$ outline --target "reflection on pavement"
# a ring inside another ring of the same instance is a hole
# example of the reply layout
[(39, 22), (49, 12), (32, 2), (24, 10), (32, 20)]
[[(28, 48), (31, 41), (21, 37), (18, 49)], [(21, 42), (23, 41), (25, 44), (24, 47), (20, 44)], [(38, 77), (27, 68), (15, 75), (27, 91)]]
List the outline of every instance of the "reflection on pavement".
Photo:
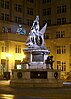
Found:
[(0, 99), (14, 99), (14, 95), (4, 94), (0, 94)]
[(6, 94), (0, 94), (0, 99), (56, 99), (54, 98), (47, 98), (35, 97), (28, 97), (18, 96)]
[(70, 85), (71, 85), (71, 82), (63, 82), (63, 84)]

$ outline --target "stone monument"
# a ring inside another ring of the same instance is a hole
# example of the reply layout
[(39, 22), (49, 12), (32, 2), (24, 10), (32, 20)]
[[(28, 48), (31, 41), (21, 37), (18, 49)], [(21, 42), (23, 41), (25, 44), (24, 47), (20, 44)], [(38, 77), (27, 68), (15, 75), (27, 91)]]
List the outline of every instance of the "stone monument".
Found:
[(20, 88), (29, 87), (62, 87), (63, 85), (63, 83), (61, 79), (60, 78), (60, 71), (56, 70), (53, 69), (53, 57), (48, 55), (50, 54), (50, 52), (45, 46), (44, 38), (44, 34), (47, 26), (47, 22), (42, 29), (40, 29), (39, 24), (39, 16), (36, 16), (36, 19), (35, 19), (31, 28), (31, 30), (28, 37), (26, 41), (26, 45), (27, 47), (23, 50), (26, 56), (25, 60), (23, 60), (22, 64), (21, 62), (21, 67), (20, 69), (16, 69), (12, 70), (12, 78), (10, 83), (11, 87), (22, 87)]

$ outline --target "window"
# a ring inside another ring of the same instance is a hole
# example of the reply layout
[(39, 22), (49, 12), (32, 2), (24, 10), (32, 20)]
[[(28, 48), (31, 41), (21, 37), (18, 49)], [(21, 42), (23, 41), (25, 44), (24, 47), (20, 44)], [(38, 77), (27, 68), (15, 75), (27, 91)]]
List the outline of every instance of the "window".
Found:
[(15, 48), (15, 53), (21, 53), (21, 45), (16, 45)]
[(57, 25), (66, 24), (66, 18), (58, 18), (57, 21)]
[(61, 61), (57, 61), (57, 70), (61, 70)]
[(4, 71), (6, 64), (6, 60), (5, 59), (1, 59), (2, 68)]
[(35, 1), (33, 0), (27, 0), (28, 2), (33, 3)]
[(1, 8), (9, 9), (10, 6), (9, 1), (4, 0), (0, 0)]
[(62, 18), (62, 24), (65, 24), (66, 22), (66, 18)]
[(9, 21), (10, 17), (9, 14), (1, 13), (0, 15), (0, 19), (5, 21)]
[(16, 12), (17, 10), (17, 4), (15, 4), (15, 8), (14, 8)]
[(43, 3), (47, 3), (51, 2), (51, 0), (43, 0)]
[(5, 9), (9, 9), (9, 1), (5, 1)]
[(4, 13), (1, 13), (0, 15), (0, 19), (3, 20), (4, 20)]
[(15, 16), (15, 21), (16, 23), (20, 23), (21, 25), (22, 21), (22, 18), (20, 17)]
[(44, 33), (44, 39), (49, 39), (49, 34), (48, 33)]
[(17, 64), (20, 64), (21, 62), (21, 60), (15, 60), (15, 68), (17, 68)]
[(43, 20), (43, 27), (47, 22), (47, 20)]
[(2, 8), (4, 8), (4, 0), (0, 0), (1, 9)]
[(29, 19), (27, 19), (27, 24), (28, 26), (32, 26), (33, 22), (33, 20)]
[(43, 20), (43, 27), (47, 22), (47, 26), (50, 26), (51, 24), (51, 19), (47, 19), (49, 20)]
[(61, 23), (61, 18), (58, 18), (57, 21), (57, 25), (60, 25)]
[(46, 16), (46, 9), (43, 9), (43, 16)]
[(62, 5), (64, 6), (57, 6), (57, 14), (62, 13), (66, 13), (66, 5)]
[(57, 9), (57, 13), (61, 13), (61, 6), (58, 6)]
[(61, 46), (57, 46), (56, 50), (57, 48), (57, 54), (61, 54)]
[(22, 5), (18, 4), (15, 4), (15, 8), (14, 8), (16, 12), (22, 12)]
[(63, 6), (62, 7), (62, 13), (66, 13), (66, 5), (65, 5)]
[(70, 57), (71, 55), (71, 43), (70, 45)]
[(9, 21), (9, 14), (5, 14), (5, 21)]
[(43, 9), (43, 16), (50, 15), (51, 15), (51, 8), (46, 8), (48, 9)]
[(29, 15), (33, 15), (33, 8), (27, 8), (27, 14)]
[(66, 70), (66, 62), (61, 61), (57, 61), (57, 70), (67, 71)]
[(51, 15), (51, 8), (47, 8), (47, 15)]
[(2, 52), (6, 52), (6, 47), (4, 43), (2, 43), (1, 46), (1, 50)]
[(50, 26), (51, 24), (51, 19), (47, 20), (47, 26)]
[(66, 53), (66, 49), (65, 46), (62, 46), (62, 54)]
[(56, 34), (56, 38), (64, 38), (65, 34), (64, 31), (57, 31)]
[(64, 46), (58, 46), (56, 47), (57, 51), (57, 54), (65, 54), (66, 52), (66, 47)]

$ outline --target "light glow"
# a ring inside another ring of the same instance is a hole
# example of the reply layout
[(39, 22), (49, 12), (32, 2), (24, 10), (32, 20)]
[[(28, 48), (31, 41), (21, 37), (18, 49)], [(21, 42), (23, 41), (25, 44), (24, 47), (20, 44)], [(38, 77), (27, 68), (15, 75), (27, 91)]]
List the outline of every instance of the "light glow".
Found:
[(21, 69), (21, 65), (17, 65), (17, 69)]
[(12, 55), (8, 53), (6, 53), (6, 57), (12, 57)]
[(26, 55), (24, 53), (23, 58), (26, 58)]

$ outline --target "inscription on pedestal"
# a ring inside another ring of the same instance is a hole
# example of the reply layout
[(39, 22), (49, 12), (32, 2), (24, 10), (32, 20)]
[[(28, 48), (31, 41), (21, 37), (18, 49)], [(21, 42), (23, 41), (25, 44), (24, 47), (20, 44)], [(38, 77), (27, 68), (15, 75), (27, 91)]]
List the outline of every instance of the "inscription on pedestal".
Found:
[(45, 59), (44, 58), (43, 55), (35, 54), (36, 55), (32, 55), (32, 61), (41, 62)]
[(45, 71), (31, 71), (30, 74), (30, 78), (33, 79), (47, 79), (47, 72)]

